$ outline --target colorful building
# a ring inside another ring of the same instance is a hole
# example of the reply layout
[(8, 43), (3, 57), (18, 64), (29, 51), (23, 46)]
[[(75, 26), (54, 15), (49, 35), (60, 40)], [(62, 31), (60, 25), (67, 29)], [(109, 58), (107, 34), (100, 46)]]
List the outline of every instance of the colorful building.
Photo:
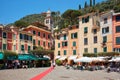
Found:
[(13, 51), (19, 54), (28, 53), (29, 51), (34, 49), (38, 47), (43, 47), (45, 49), (51, 49), (52, 44), (51, 37), (51, 33), (47, 28), (46, 26), (42, 25), (41, 25), (38, 27), (31, 25), (25, 28), (21, 28), (21, 29), (11, 26), (12, 27), (0, 27), (0, 51), (8, 50)]
[[(28, 47), (27, 49), (28, 46), (26, 45), (30, 44), (27, 38), (32, 37), (32, 34), (29, 34), (25, 32), (19, 30), (19, 29), (12, 26), (10, 27), (2, 27), (1, 30), (1, 34), (0, 32), (1, 38), (1, 44), (0, 44), (2, 48), (1, 49), (0, 47), (1, 51), (8, 50), (18, 53), (28, 53)], [(21, 50), (21, 44), (23, 46)], [(21, 36), (22, 34), (22, 38), (21, 40)], [(33, 46), (31, 45), (30, 45), (31, 47)]]
[(61, 59), (61, 60), (65, 60), (68, 56), (69, 51), (68, 46), (68, 28), (64, 28), (66, 29), (63, 29), (59, 32), (55, 32), (55, 52), (54, 52), (56, 57), (59, 56), (64, 57), (62, 58)]
[(79, 46), (78, 48), (79, 44), (79, 33), (78, 35), (79, 31), (79, 25), (72, 25), (74, 26), (69, 26), (69, 30), (68, 33), (69, 31), (68, 42), (68, 48), (69, 46), (68, 50), (69, 48), (68, 58), (69, 56), (68, 61), (69, 64), (73, 64), (73, 60), (77, 58), (77, 56), (78, 58), (80, 54), (79, 53)]
[(90, 13), (83, 16), (80, 16), (79, 19), (79, 52), (80, 56), (83, 56), (84, 53), (97, 53), (102, 51), (101, 44), (102, 38), (101, 40), (100, 27), (100, 23), (99, 14), (97, 13)]
[(11, 29), (8, 27), (2, 27), (2, 40), (1, 38), (2, 42), (1, 47), (2, 45), (1, 51), (6, 50), (12, 50), (12, 44), (13, 46), (12, 40), (13, 42), (12, 35), (12, 29)]
[(112, 27), (113, 31), (113, 48), (115, 49), (112, 49), (116, 52), (120, 52), (120, 13), (114, 13), (113, 16), (113, 29)]
[(101, 44), (102, 50), (101, 52), (113, 52), (113, 44), (112, 40), (113, 42), (112, 31), (113, 33), (112, 28), (112, 21), (113, 11), (108, 11), (110, 12), (102, 13), (100, 16), (100, 26), (101, 30), (100, 28), (102, 40)]
[(74, 26), (69, 26), (69, 28), (62, 29), (60, 32), (56, 32), (55, 35), (55, 53), (54, 51), (56, 58), (59, 58), (61, 60), (65, 60), (66, 58), (68, 63), (72, 63), (73, 59), (77, 58), (78, 54), (79, 56), (78, 51), (79, 51), (78, 44), (78, 36), (79, 26), (77, 25), (72, 25)]
[(33, 38), (33, 34), (29, 33), (25, 31), (19, 31), (19, 35), (18, 33), (19, 37), (18, 42), (17, 41), (18, 47), (18, 53), (23, 54), (31, 52), (29, 51), (32, 50), (33, 50), (33, 44), (32, 40), (33, 42), (32, 36)]
[[(47, 30), (46, 26), (41, 25), (43, 28), (36, 27), (36, 26), (31, 25), (29, 26), (23, 30), (26, 31), (29, 33), (33, 34), (33, 49), (35, 49), (37, 47), (43, 47), (45, 49), (51, 49), (52, 44), (51, 39), (51, 32), (48, 30)], [(45, 30), (45, 28), (46, 28), (46, 29)]]

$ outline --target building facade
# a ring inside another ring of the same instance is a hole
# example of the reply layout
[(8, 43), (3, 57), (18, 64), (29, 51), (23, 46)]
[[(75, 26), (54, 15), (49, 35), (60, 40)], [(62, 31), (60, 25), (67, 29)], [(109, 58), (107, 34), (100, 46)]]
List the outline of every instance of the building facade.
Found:
[(100, 28), (101, 31), (102, 43), (101, 42), (102, 52), (112, 52), (113, 50), (113, 41), (112, 43), (113, 39), (112, 34), (113, 34), (112, 27), (112, 21), (113, 11), (109, 11), (109, 12), (104, 13), (100, 15), (100, 26), (101, 30)]
[(101, 41), (100, 27), (99, 18), (99, 14), (97, 13), (92, 13), (82, 16), (79, 17), (79, 55), (80, 53), (82, 57), (84, 53), (96, 53), (101, 52), (102, 48), (101, 47), (101, 43), (102, 39)]
[[(62, 29), (60, 32), (56, 32), (55, 35), (55, 53), (54, 51), (55, 55), (55, 56), (67, 56), (69, 52), (68, 45), (68, 39), (69, 41), (68, 36), (68, 28), (64, 28), (66, 29)], [(67, 58), (68, 57), (66, 57), (66, 58)]]
[[(85, 53), (93, 54), (102, 53), (120, 52), (120, 13), (114, 13), (114, 11), (113, 10), (102, 13), (96, 13), (98, 12), (93, 13), (89, 13), (85, 15), (79, 17), (79, 26), (71, 26), (64, 30), (64, 29), (61, 31), (57, 33), (55, 33), (55, 53), (56, 59), (59, 58), (59, 60), (64, 60), (66, 58), (68, 63), (70, 63), (72, 62), (68, 60), (72, 60), (78, 57), (82, 57)], [(64, 47), (62, 46), (63, 42), (66, 42), (66, 46)], [(65, 57), (61, 58), (62, 56), (67, 56)]]
[(113, 16), (113, 29), (112, 27), (113, 31), (113, 50), (116, 52), (120, 52), (120, 13), (114, 13)]
[[(31, 33), (33, 36), (32, 40), (33, 38), (33, 49), (35, 49), (35, 47), (43, 47), (45, 49), (51, 49), (52, 44), (51, 37), (51, 32), (49, 30), (41, 28), (31, 25), (29, 26), (23, 30), (28, 32), (26, 33)], [(44, 25), (43, 27), (45, 27)]]
[(80, 55), (78, 54), (79, 52), (78, 44), (79, 46), (78, 42), (79, 44), (78, 36), (79, 26), (77, 25), (72, 25), (74, 26), (69, 26), (69, 28), (62, 29), (60, 32), (56, 32), (55, 35), (55, 53), (54, 51), (57, 60), (58, 57), (60, 60), (64, 60), (67, 59), (67, 62), (70, 64), (72, 64), (73, 60), (74, 59), (78, 57)]
[(0, 51), (3, 52), (5, 50), (9, 50), (15, 52), (19, 54), (25, 54), (30, 52), (30, 50), (36, 49), (38, 47), (43, 47), (45, 49), (51, 49), (52, 44), (51, 37), (51, 32), (46, 28), (42, 28), (46, 26), (41, 25), (41, 27), (39, 27), (31, 25), (25, 28), (20, 29), (12, 26), (10, 27), (0, 27)]

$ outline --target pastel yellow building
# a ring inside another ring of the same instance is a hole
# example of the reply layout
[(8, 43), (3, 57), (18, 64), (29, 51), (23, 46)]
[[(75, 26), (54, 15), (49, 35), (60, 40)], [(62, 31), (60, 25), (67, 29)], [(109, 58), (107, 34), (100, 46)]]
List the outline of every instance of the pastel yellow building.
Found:
[(66, 29), (62, 29), (60, 32), (56, 32), (55, 35), (55, 54), (56, 58), (58, 56), (64, 57), (64, 59), (63, 60), (68, 57), (69, 52), (68, 45), (68, 28), (64, 28)]
[(79, 19), (79, 52), (80, 56), (83, 56), (84, 53), (97, 53), (102, 51), (101, 44), (102, 39), (101, 38), (100, 26), (99, 15), (98, 13), (90, 13), (83, 16), (80, 16)]
[(70, 26), (67, 28), (63, 29), (59, 32), (56, 32), (55, 35), (55, 54), (56, 58), (60, 58), (60, 60), (66, 60), (67, 63), (72, 64), (73, 60), (73, 59), (77, 58), (79, 51), (78, 44), (79, 46), (78, 41), (78, 36), (79, 26), (77, 25), (72, 25), (74, 26)]

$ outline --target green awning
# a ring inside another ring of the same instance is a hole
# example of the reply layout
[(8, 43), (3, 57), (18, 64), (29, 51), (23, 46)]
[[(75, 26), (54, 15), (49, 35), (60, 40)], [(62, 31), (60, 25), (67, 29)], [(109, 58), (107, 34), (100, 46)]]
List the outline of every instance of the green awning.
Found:
[(35, 56), (36, 55), (30, 54), (19, 54), (18, 56), (18, 60), (49, 60), (49, 58), (44, 58), (43, 56), (43, 58)]
[(17, 60), (17, 56), (9, 56), (8, 55), (7, 60)]
[(2, 52), (0, 52), (0, 60), (3, 59), (4, 56)]
[(18, 60), (37, 60), (38, 59), (35, 55), (29, 54), (19, 54), (18, 56)]

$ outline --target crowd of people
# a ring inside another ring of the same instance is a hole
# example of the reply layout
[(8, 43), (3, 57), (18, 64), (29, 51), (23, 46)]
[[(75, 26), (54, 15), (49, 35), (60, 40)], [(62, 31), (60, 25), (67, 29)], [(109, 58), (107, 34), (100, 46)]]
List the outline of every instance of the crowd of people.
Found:
[(95, 71), (98, 70), (104, 70), (108, 72), (114, 72), (112, 71), (117, 72), (119, 72), (120, 74), (120, 62), (98, 62), (94, 63), (76, 63), (72, 65), (67, 64), (65, 65), (66, 69), (71, 69), (84, 71), (83, 70)]
[(4, 64), (4, 69), (13, 69), (26, 68), (27, 69), (29, 67), (34, 67), (35, 63), (34, 65), (34, 61), (29, 62), (31, 61), (21, 61), (15, 60), (13, 61), (6, 61)]

